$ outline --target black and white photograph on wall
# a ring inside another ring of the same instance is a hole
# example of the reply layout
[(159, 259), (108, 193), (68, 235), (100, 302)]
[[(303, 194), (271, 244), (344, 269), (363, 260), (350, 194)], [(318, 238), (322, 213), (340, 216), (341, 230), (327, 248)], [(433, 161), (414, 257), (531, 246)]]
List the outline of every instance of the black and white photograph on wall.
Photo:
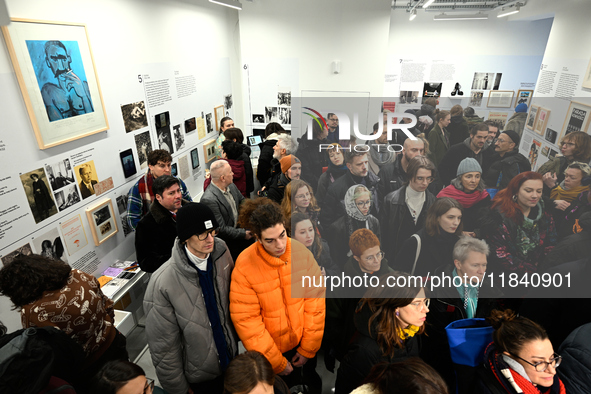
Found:
[(265, 107), (265, 123), (275, 122), (279, 123), (278, 112), (278, 107)]
[(96, 226), (100, 226), (103, 222), (108, 221), (111, 217), (110, 213), (109, 206), (107, 205), (98, 210), (93, 213), (93, 217), (96, 224)]
[(170, 154), (174, 153), (172, 138), (171, 134), (170, 125), (167, 125), (163, 127), (157, 128), (157, 133), (158, 143), (159, 149), (167, 150)]
[(145, 105), (144, 100), (139, 102), (131, 103), (129, 104), (121, 105), (121, 109), (122, 115), (124, 122), (124, 126), (127, 133), (143, 128), (148, 126), (148, 122), (146, 114)]
[(176, 124), (178, 125), (173, 126), (173, 130), (175, 145), (175, 150), (177, 151), (185, 147), (185, 141), (184, 136), (181, 131), (181, 124)]
[(226, 110), (230, 110), (233, 106), (233, 101), (232, 94), (229, 94), (224, 96), (224, 107)]
[(13, 251), (5, 255), (1, 258), (3, 265), (6, 265), (11, 262), (16, 258), (22, 256), (28, 256), (32, 254), (33, 254), (32, 248), (31, 247), (29, 243), (26, 244), (19, 247)]
[(291, 106), (291, 92), (290, 88), (281, 88), (281, 86), (278, 90), (278, 100), (277, 104), (280, 106)]
[(55, 200), (59, 210), (61, 212), (70, 207), (76, 204), (81, 201), (81, 199), (77, 189), (75, 185), (71, 185), (55, 193), (54, 194)]
[(75, 182), (73, 171), (69, 159), (64, 159), (54, 164), (44, 166), (51, 185), (52, 190), (56, 191), (67, 185), (71, 184)]
[(555, 158), (558, 153), (559, 152), (553, 149), (550, 149), (548, 156), (549, 159), (554, 158)]
[(149, 153), (153, 150), (149, 131), (145, 131), (134, 136), (135, 140), (136, 148), (138, 156), (138, 159), (140, 163), (140, 168), (143, 169), (147, 168), (147, 158)]
[(57, 260), (60, 260), (67, 263), (68, 261), (63, 242), (57, 228), (54, 228), (49, 231), (39, 236), (35, 237), (32, 241), (32, 246), (36, 253), (45, 257)]
[(278, 107), (278, 109), (279, 123), (283, 125), (287, 125), (291, 124), (291, 108), (282, 107)]
[(499, 88), (502, 76), (502, 73), (493, 73), (479, 72), (475, 72), (472, 85), (472, 90), (498, 90)]
[(419, 92), (420, 91), (400, 91), (400, 99), (399, 104), (409, 104), (418, 103), (418, 98), (420, 97)]
[(474, 107), (479, 107), (482, 105), (482, 101), (484, 96), (484, 92), (482, 91), (472, 91), (470, 97), (470, 101), (469, 106)]
[(252, 121), (253, 123), (257, 123), (261, 124), (265, 123), (264, 115), (260, 114), (253, 114), (252, 117)]
[(178, 177), (178, 167), (177, 163), (173, 163), (171, 166), (171, 175), (174, 177)]
[(188, 134), (196, 129), (196, 118), (195, 117), (185, 120), (185, 133)]
[(442, 83), (440, 82), (425, 82), (423, 86), (423, 98), (429, 97), (433, 97), (437, 98), (441, 96), (442, 87)]
[(557, 134), (557, 132), (556, 131), (549, 128), (546, 129), (545, 137), (546, 141), (547, 141), (553, 144), (556, 142)]
[(205, 118), (206, 119), (207, 131), (208, 134), (213, 132), (214, 128), (213, 129), (212, 117), (212, 113), (208, 113)]
[(21, 175), (20, 178), (32, 213), (36, 224), (50, 217), (58, 212), (57, 207), (50, 192), (48, 180), (45, 172), (43, 168), (39, 168), (35, 170)]
[(128, 202), (128, 195), (126, 194), (122, 194), (116, 198), (116, 202), (118, 209), (119, 215), (122, 215), (127, 212)]

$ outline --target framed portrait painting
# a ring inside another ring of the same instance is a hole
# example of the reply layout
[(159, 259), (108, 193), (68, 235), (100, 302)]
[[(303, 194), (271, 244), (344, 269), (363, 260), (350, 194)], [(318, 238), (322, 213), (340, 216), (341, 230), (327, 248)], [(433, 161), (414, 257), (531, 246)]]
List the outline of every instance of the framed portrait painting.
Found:
[(118, 228), (112, 202), (110, 198), (106, 198), (86, 209), (87, 218), (91, 229), (95, 245), (98, 246), (113, 236), (118, 232)]
[(560, 142), (564, 136), (572, 132), (581, 131), (587, 133), (588, 128), (590, 119), (591, 111), (591, 105), (575, 101), (571, 101), (566, 116), (561, 133), (559, 140)]
[(220, 131), (221, 126), (220, 123), (221, 119), (224, 117), (224, 107), (223, 105), (219, 105), (221, 106), (214, 107), (215, 119), (215, 129), (216, 131)]
[(107, 130), (109, 126), (88, 36), (86, 26), (82, 24), (19, 19), (12, 19), (11, 25), (1, 27), (33, 129), (40, 149), (45, 149)]

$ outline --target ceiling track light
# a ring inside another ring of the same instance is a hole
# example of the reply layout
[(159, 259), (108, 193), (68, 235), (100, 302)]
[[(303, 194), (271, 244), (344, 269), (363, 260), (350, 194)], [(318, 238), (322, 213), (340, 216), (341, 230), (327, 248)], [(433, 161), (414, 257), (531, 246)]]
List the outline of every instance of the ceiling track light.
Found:
[(499, 18), (514, 14), (518, 13), (520, 10), (520, 5), (519, 3), (514, 6), (516, 7), (512, 9), (512, 7), (505, 11), (505, 10), (506, 9), (502, 8), (500, 13), (496, 16)]
[(228, 7), (238, 10), (242, 10), (242, 4), (237, 0), (209, 0), (209, 2)]
[(433, 20), (484, 20), (488, 19), (488, 15), (481, 12), (479, 12), (475, 14), (461, 15), (455, 14), (446, 14), (444, 13), (434, 16)]
[(427, 0), (422, 6), (422, 8), (426, 8), (430, 6), (435, 0)]
[(414, 10), (412, 10), (409, 19), (411, 21), (415, 19), (417, 15), (417, 13), (416, 9)]

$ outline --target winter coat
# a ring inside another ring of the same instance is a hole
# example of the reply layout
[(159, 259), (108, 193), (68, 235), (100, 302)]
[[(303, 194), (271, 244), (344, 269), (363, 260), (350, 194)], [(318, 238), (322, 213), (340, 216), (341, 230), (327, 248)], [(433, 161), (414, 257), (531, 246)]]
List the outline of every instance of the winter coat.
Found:
[(481, 149), (477, 155), (471, 148), (471, 139), (468, 137), (463, 141), (450, 147), (448, 151), (443, 156), (437, 168), (438, 170), (439, 176), (444, 186), (450, 185), (451, 180), (457, 177), (457, 171), (461, 161), (466, 158), (475, 158), (482, 167), (483, 163), (483, 152)]
[(252, 151), (250, 147), (245, 144), (241, 144), (243, 152), (239, 159), (244, 162), (245, 175), (246, 185), (246, 198), (250, 197), (250, 195), (254, 190), (254, 176), (253, 169), (250, 157)]
[(322, 168), (328, 165), (328, 158), (325, 151), (320, 151), (320, 144), (325, 144), (329, 143), (326, 139), (322, 140), (316, 139), (309, 140), (303, 137), (298, 139), (299, 146), (295, 155), (302, 162), (301, 178), (310, 184), (313, 188), (317, 187), (319, 179), (322, 173)]
[(469, 138), (469, 127), (467, 122), (465, 118), (461, 115), (457, 116), (452, 116), (450, 124), (446, 128), (450, 135), (450, 145), (454, 146), (453, 145), (461, 143), (467, 138)]
[[(344, 175), (337, 179), (328, 189), (324, 203), (322, 207), (320, 220), (324, 228), (328, 228), (339, 218), (346, 214), (345, 208), (343, 200), (347, 192), (351, 186), (358, 184), (348, 170)], [(378, 189), (379, 179), (376, 175), (368, 171), (368, 175), (364, 179), (365, 185), (371, 193), (372, 200), (370, 213), (376, 217), (378, 213), (378, 206), (381, 205), (381, 196)]]
[[(234, 218), (231, 206), (229, 206), (228, 201), (219, 188), (213, 185), (204, 192), (201, 198), (200, 202), (208, 206), (213, 212), (219, 227), (219, 232), (218, 237), (227, 242), (237, 239), (244, 239), (247, 230), (241, 228), (237, 228)], [(244, 197), (237, 188), (235, 184), (230, 184), (227, 189), (233, 197), (236, 204), (235, 208), (239, 213), (239, 207), (244, 199)]]
[(321, 175), (318, 182), (318, 186), (315, 192), (315, 196), (317, 201), (319, 205), (322, 205), (328, 191), (328, 189), (336, 180), (349, 171), (346, 167), (344, 168), (338, 168), (330, 163), (329, 164), (327, 170)]
[[(558, 239), (561, 240), (570, 235), (580, 231), (579, 220), (582, 215), (587, 212), (591, 212), (590, 191), (585, 191), (578, 196), (578, 198), (572, 201), (570, 206), (563, 213), (562, 211), (558, 212), (559, 217), (556, 216), (556, 209), (554, 218), (560, 219), (555, 221), (557, 222)], [(591, 226), (587, 228), (591, 230)]]
[(384, 196), (402, 187), (407, 180), (406, 172), (403, 169), (401, 162), (403, 155), (398, 155), (395, 161), (386, 165), (382, 167), (378, 174), (379, 179), (379, 190), (381, 195)]
[(474, 116), (468, 116), (464, 117), (466, 121), (469, 128), (469, 129), (477, 124), (482, 123), (485, 121), (484, 117), (480, 117), (476, 115), (472, 115)]
[(381, 240), (381, 235), (380, 224), (377, 218), (370, 214), (367, 221), (365, 222), (352, 218), (346, 214), (338, 219), (324, 231), (325, 235), (325, 238), (331, 247), (332, 259), (342, 270), (347, 260), (350, 251), (349, 244), (349, 240), (352, 233), (357, 230), (363, 228), (367, 228), (375, 234)]
[(276, 374), (284, 370), (288, 361), (282, 354), (297, 347), (297, 352), (307, 358), (313, 358), (320, 347), (324, 331), (325, 313), (324, 288), (304, 288), (304, 276), (320, 278), (321, 274), (320, 269), (311, 252), (304, 245), (287, 237), (286, 251), (279, 258), (269, 255), (260, 242), (256, 242), (243, 251), (237, 260), (235, 269), (232, 275), (230, 298), (230, 307), (232, 319), (237, 332), (246, 349), (259, 351), (267, 357)]
[(285, 188), (290, 181), (285, 174), (279, 173), (269, 180), (267, 182), (268, 187), (261, 191), (261, 196), (269, 198), (279, 204), (282, 202), (285, 192)]
[(527, 235), (523, 229), (523, 224), (519, 225), (513, 220), (508, 218), (499, 211), (498, 207), (490, 211), (488, 216), (483, 220), (482, 234), (489, 246), (491, 252), (488, 258), (490, 271), (507, 273), (514, 272), (520, 274), (538, 272), (538, 265), (543, 262), (546, 255), (550, 253), (556, 244), (557, 234), (552, 216), (543, 208), (543, 200), (533, 209), (530, 215), (537, 215), (540, 209), (544, 210), (540, 217), (534, 224), (538, 233), (537, 239), (530, 240), (537, 246), (525, 254), (518, 248), (519, 241)]
[(233, 182), (244, 197), (247, 198), (248, 196), (246, 192), (246, 175), (245, 164), (243, 160), (237, 159), (239, 160), (225, 159), (229, 163), (233, 173)]
[[(556, 184), (560, 184), (565, 178), (565, 172), (568, 166), (572, 161), (570, 161), (565, 157), (561, 155), (550, 159), (540, 167), (537, 171), (538, 173), (543, 175), (549, 172), (556, 174), (557, 179)], [(544, 195), (549, 196), (551, 189), (544, 183)]]
[(382, 249), (390, 259), (390, 264), (395, 266), (396, 262), (393, 257), (397, 254), (403, 243), (413, 234), (425, 226), (426, 218), (426, 214), (428, 209), (436, 200), (435, 196), (427, 190), (423, 206), (416, 223), (416, 225), (405, 201), (406, 197), (406, 190), (408, 186), (403, 187), (387, 195), (384, 202), (380, 216), (381, 232), (388, 241), (383, 243)]
[(587, 394), (591, 385), (591, 349), (589, 345), (589, 338), (591, 338), (591, 322), (574, 330), (561, 345), (558, 352), (563, 358), (560, 367), (557, 371), (566, 388), (567, 394)]
[(515, 112), (509, 120), (503, 129), (503, 131), (510, 130), (514, 131), (521, 137), (523, 134), (527, 117), (528, 116), (527, 112)]
[(449, 141), (450, 136), (448, 131), (444, 127), (443, 132), (438, 123), (433, 128), (429, 134), (428, 140), (430, 153), (429, 152), (428, 157), (435, 165), (438, 169), (440, 163), (448, 149), (451, 147)]
[(584, 230), (579, 233), (569, 235), (557, 244), (555, 248), (546, 256), (545, 265), (551, 267), (585, 258), (591, 255), (591, 223), (586, 223), (589, 225), (588, 230)]
[(510, 182), (517, 174), (531, 170), (531, 165), (528, 159), (518, 151), (516, 147), (513, 151), (507, 152), (502, 157), (497, 153), (494, 154), (492, 161), (487, 171), (484, 173), (482, 178), (487, 188), (503, 189), (507, 187)]
[[(325, 269), (327, 275), (329, 276), (338, 275), (341, 270), (339, 266), (332, 260), (331, 253), (329, 245), (325, 239), (320, 238), (322, 249), (319, 256), (315, 259), (320, 267)], [(312, 244), (310, 250), (315, 257), (317, 252), (315, 245), (316, 244)]]
[[(212, 380), (222, 374), (218, 355), (197, 270), (190, 265), (186, 254), (185, 246), (176, 239), (171, 258), (152, 275), (148, 284), (144, 298), (143, 306), (146, 317), (146, 334), (153, 364), (162, 387), (170, 394), (186, 394), (190, 384)], [(229, 355), (235, 356), (238, 352), (237, 337), (230, 318), (229, 298), (230, 278), (234, 265), (224, 241), (214, 237), (214, 248), (210, 255), (213, 262), (213, 273), (218, 311)]]
[[(440, 234), (430, 236), (427, 232), (425, 228), (421, 228), (416, 234), (421, 238), (421, 247), (415, 269), (413, 275), (418, 276), (427, 276), (428, 272), (431, 276), (437, 269), (453, 262), (453, 248), (460, 237), (455, 234), (450, 234), (440, 229)], [(397, 271), (411, 273), (415, 259), (418, 245), (416, 237), (410, 236), (402, 245), (396, 257), (393, 261), (392, 268)]]
[[(177, 234), (176, 222), (171, 213), (156, 200), (150, 205), (149, 213), (140, 220), (136, 229), (135, 247), (138, 264), (143, 271), (150, 273), (154, 272), (171, 257), (172, 250)], [(181, 204), (185, 205), (189, 201), (183, 200)]]
[(265, 184), (271, 175), (272, 167), (271, 161), (273, 160), (273, 155), (274, 151), (273, 148), (277, 142), (277, 134), (273, 133), (274, 134), (269, 135), (265, 141), (259, 144), (260, 152), (257, 168), (257, 178), (259, 181), (261, 186)]
[[(426, 335), (423, 339), (421, 358), (438, 371), (446, 381), (450, 387), (455, 387), (455, 377), (447, 335), (445, 328), (454, 321), (468, 318), (463, 301), (456, 287), (452, 285), (451, 287), (445, 286), (434, 287), (433, 291), (427, 296), (431, 298), (426, 324)], [(492, 287), (486, 277), (479, 289), (475, 318), (485, 318), (489, 316), (491, 311), (500, 307), (498, 300), (504, 296), (497, 285)], [(432, 274), (440, 278), (444, 275), (452, 279), (454, 267), (451, 263), (439, 269)]]
[(359, 312), (355, 314), (354, 321), (357, 332), (354, 337), (346, 355), (340, 365), (338, 370), (335, 388), (335, 394), (348, 394), (360, 385), (367, 376), (373, 366), (381, 362), (387, 362), (391, 363), (401, 361), (411, 357), (419, 357), (419, 341), (418, 334), (406, 340), (403, 348), (396, 348), (394, 352), (393, 356), (388, 357), (384, 355), (377, 341), (377, 322), (374, 318), (370, 329), (368, 323), (372, 313), (366, 304)]

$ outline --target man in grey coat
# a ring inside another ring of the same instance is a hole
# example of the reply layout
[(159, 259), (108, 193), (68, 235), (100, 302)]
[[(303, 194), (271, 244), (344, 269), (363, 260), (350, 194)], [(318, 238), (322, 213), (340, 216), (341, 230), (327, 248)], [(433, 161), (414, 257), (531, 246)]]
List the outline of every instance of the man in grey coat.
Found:
[(152, 275), (144, 297), (144, 309), (146, 316), (146, 333), (153, 364), (162, 387), (170, 394), (203, 393), (223, 392), (223, 374), (230, 361), (238, 354), (237, 336), (230, 317), (229, 306), (229, 289), (234, 263), (224, 241), (217, 238), (218, 224), (213, 212), (204, 204), (190, 202), (177, 211), (177, 234), (171, 258)]
[(232, 170), (230, 164), (225, 160), (217, 160), (210, 166), (211, 184), (205, 191), (201, 198), (200, 202), (206, 205), (212, 210), (219, 225), (219, 232), (218, 237), (222, 239), (226, 242), (234, 261), (242, 251), (251, 244), (252, 235), (250, 231), (237, 227), (239, 207), (244, 198), (237, 187), (233, 182)]

